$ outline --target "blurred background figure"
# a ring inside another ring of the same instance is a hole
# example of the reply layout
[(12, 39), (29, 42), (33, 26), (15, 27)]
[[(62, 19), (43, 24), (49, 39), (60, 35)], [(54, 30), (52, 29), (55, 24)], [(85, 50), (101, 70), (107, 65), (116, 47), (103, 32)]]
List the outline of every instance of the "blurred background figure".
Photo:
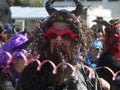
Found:
[(87, 54), (86, 61), (92, 68), (96, 68), (98, 61), (98, 60), (100, 57), (102, 53), (103, 44), (102, 43), (100, 40), (95, 40), (92, 44), (92, 45)]
[(107, 67), (112, 70), (110, 71), (104, 68), (103, 69), (99, 69), (98, 72), (99, 76), (103, 78), (110, 83), (111, 87), (111, 90), (120, 90), (120, 74), (116, 74), (115, 79), (113, 79), (113, 73), (110, 72), (113, 71), (115, 73), (120, 71), (120, 19), (112, 19), (112, 20), (108, 22), (106, 21), (102, 22), (103, 25), (105, 25), (105, 32), (104, 41), (103, 52), (99, 60), (98, 61), (98, 66), (96, 67)]
[(104, 36), (105, 32), (104, 31), (103, 26), (101, 22), (103, 21), (103, 19), (98, 17), (97, 19), (93, 20), (93, 22), (97, 23), (95, 24), (91, 27), (91, 31), (92, 29), (94, 33), (94, 38), (96, 39), (100, 39), (98, 40), (102, 41), (103, 44)]
[(3, 28), (1, 24), (0, 26), (0, 48), (4, 43), (3, 37), (6, 35), (4, 34), (3, 33)]
[(8, 23), (4, 23), (3, 26), (3, 32), (5, 35), (3, 38), (5, 43), (9, 38), (10, 38), (14, 31), (14, 27), (11, 25), (13, 24), (11, 24), (7, 22)]
[(12, 24), (11, 13), (11, 12), (8, 2), (10, 0), (0, 0), (0, 21), (3, 23), (1, 24), (8, 23)]
[(2, 34), (2, 40), (5, 42), (11, 35), (11, 33), (10, 33), (12, 29), (12, 23), (11, 12), (10, 8), (9, 3), (10, 0), (0, 0), (0, 19), (1, 25), (3, 30), (1, 36)]

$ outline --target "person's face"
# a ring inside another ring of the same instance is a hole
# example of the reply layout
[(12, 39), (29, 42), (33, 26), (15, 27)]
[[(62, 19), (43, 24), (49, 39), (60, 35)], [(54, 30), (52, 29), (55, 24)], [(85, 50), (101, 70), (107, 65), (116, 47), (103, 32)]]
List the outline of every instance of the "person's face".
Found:
[(13, 66), (15, 70), (19, 73), (23, 72), (22, 71), (25, 67), (24, 63), (25, 65), (25, 62), (22, 57), (20, 57), (13, 60)]
[(100, 56), (101, 49), (99, 48), (92, 48), (92, 49), (91, 53), (93, 58), (99, 58)]
[(70, 51), (70, 43), (71, 39), (73, 39), (76, 35), (77, 37), (77, 34), (73, 34), (71, 30), (69, 28), (67, 24), (68, 23), (60, 22), (57, 22), (53, 23), (53, 24), (48, 30), (46, 33), (47, 38), (50, 40), (51, 44), (51, 51), (52, 53), (57, 50), (58, 51), (63, 53), (67, 53), (65, 52), (69, 53)]

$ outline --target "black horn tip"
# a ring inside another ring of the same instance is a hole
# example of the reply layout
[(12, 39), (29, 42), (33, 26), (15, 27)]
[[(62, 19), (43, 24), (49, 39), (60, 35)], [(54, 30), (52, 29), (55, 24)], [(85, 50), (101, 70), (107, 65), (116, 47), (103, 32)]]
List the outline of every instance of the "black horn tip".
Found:
[(52, 7), (52, 4), (56, 1), (54, 0), (48, 0), (46, 3), (45, 7), (49, 15), (51, 15), (53, 12), (58, 11), (56, 9)]
[(72, 11), (71, 12), (77, 16), (79, 16), (84, 10), (85, 12), (84, 8), (85, 7), (81, 4), (82, 3), (77, 0), (73, 0), (76, 6), (76, 9)]

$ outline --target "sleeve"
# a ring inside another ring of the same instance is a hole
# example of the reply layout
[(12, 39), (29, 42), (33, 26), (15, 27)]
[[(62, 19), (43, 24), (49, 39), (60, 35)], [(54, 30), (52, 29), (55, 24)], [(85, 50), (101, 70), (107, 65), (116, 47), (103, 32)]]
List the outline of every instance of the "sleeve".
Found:
[(17, 86), (16, 85), (16, 90), (38, 90), (37, 83), (38, 79), (37, 74), (37, 67), (33, 64), (35, 63), (32, 63), (26, 67), (20, 75)]

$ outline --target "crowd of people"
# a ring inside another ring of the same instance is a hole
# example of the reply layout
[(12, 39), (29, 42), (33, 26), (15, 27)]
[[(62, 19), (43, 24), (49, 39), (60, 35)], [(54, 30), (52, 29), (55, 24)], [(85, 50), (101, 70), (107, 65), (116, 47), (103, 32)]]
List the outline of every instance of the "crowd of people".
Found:
[[(84, 11), (84, 6), (77, 0), (73, 0), (76, 6), (76, 9), (72, 11), (62, 10), (58, 10), (52, 7), (52, 5), (56, 0), (48, 0), (45, 7), (49, 15), (49, 17), (42, 21), (41, 21), (39, 25), (34, 32), (32, 36), (28, 36), (26, 30), (19, 32), (14, 32), (13, 28), (9, 24), (1, 25), (0, 28), (0, 38), (1, 42), (0, 51), (0, 89), (3, 90), (120, 90), (120, 32), (120, 19), (113, 19), (108, 22), (104, 20), (99, 20), (99, 22), (95, 20), (96, 24), (100, 24), (105, 26), (104, 30), (99, 29), (94, 27), (90, 28), (87, 25), (85, 21), (80, 18), (80, 14)], [(7, 34), (10, 34), (9, 38), (5, 39)]]

